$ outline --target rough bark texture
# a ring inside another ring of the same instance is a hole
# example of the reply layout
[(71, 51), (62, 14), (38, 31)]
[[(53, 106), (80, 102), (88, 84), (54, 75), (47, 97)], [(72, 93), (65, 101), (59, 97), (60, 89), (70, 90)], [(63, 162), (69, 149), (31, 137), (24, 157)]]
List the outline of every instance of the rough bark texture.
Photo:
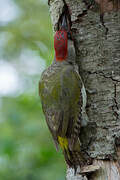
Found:
[[(75, 176), (72, 169), (68, 169), (67, 175), (67, 179), (72, 180), (89, 180), (87, 179), (96, 180), (116, 180), (120, 179), (120, 163), (118, 160), (118, 154), (120, 155), (119, 149), (120, 143), (120, 9), (120, 4), (119, 0), (114, 1), (114, 4), (109, 4), (109, 8), (106, 3), (107, 11), (102, 4), (99, 9), (100, 0), (65, 0), (69, 9), (71, 14), (72, 28), (74, 36), (77, 56), (77, 62), (79, 66), (80, 73), (84, 82), (86, 89), (88, 89), (87, 95), (88, 97), (87, 109), (87, 113), (89, 118), (89, 123), (88, 128), (82, 130), (80, 137), (82, 144), (82, 148), (93, 160), (93, 165), (99, 167), (97, 171), (91, 170), (90, 169), (91, 173), (86, 171), (84, 174)], [(64, 3), (62, 0), (50, 0), (50, 9), (54, 30), (56, 30), (58, 19), (61, 14)], [(100, 21), (100, 12), (104, 13), (103, 21)], [(103, 1), (107, 2), (107, 0), (101, 0)], [(117, 6), (115, 3), (117, 1)]]

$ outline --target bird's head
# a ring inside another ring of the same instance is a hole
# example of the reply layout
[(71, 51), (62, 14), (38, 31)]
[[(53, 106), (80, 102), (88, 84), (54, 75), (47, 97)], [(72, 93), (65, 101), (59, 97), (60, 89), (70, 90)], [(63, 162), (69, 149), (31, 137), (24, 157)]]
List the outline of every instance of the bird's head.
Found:
[(60, 29), (57, 31), (56, 32), (54, 36), (54, 43), (55, 55), (56, 61), (62, 61), (66, 60), (68, 52), (68, 40), (70, 32), (70, 28), (69, 25), (68, 20), (65, 14), (64, 14), (62, 18), (62, 21)]

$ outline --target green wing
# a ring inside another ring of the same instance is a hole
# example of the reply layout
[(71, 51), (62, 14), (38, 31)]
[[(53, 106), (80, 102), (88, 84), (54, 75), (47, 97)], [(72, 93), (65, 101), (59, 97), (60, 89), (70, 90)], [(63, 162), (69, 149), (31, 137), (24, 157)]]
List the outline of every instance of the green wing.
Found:
[[(57, 137), (59, 136), (63, 137), (67, 137), (69, 138), (73, 132), (74, 128), (74, 124), (75, 125), (79, 115), (80, 101), (82, 83), (80, 78), (76, 71), (74, 70), (72, 65), (66, 65), (65, 67), (61, 67), (60, 71), (54, 72), (56, 71), (51, 71), (51, 73), (44, 72), (42, 76), (42, 78), (39, 85), (39, 90), (43, 109), (46, 119), (49, 128), (55, 141), (55, 144), (57, 141)], [(50, 69), (46, 70), (49, 71), (49, 70)], [(48, 76), (45, 75), (48, 74)]]

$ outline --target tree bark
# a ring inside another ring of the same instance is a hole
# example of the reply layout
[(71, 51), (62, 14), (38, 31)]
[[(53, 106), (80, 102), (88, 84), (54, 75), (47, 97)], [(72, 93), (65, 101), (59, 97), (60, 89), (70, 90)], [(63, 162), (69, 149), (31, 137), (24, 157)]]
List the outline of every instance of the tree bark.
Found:
[(75, 45), (77, 57), (77, 63), (79, 67), (79, 71), (84, 83), (87, 90), (87, 95), (88, 99), (87, 106), (87, 112), (89, 119), (89, 124), (87, 128), (82, 130), (80, 137), (82, 144), (82, 148), (93, 160), (93, 164), (89, 166), (82, 169), (81, 174), (74, 175), (73, 169), (68, 168), (67, 173), (66, 179), (73, 180), (120, 180), (120, 1), (118, 0), (111, 1), (107, 0), (64, 0), (66, 1), (58, 0), (50, 0), (50, 9), (53, 26), (56, 31), (58, 21), (63, 8), (65, 2), (69, 8), (72, 24), (72, 28), (73, 36), (75, 41)]

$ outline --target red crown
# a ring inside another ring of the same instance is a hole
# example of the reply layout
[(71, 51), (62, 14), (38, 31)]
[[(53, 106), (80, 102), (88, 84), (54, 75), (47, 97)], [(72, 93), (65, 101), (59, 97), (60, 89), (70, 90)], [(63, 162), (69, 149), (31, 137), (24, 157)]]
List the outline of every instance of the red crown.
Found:
[(56, 60), (61, 61), (66, 59), (67, 53), (67, 40), (68, 40), (67, 36), (67, 32), (63, 30), (59, 30), (61, 31), (57, 31), (55, 34), (54, 39), (54, 46), (55, 52)]

